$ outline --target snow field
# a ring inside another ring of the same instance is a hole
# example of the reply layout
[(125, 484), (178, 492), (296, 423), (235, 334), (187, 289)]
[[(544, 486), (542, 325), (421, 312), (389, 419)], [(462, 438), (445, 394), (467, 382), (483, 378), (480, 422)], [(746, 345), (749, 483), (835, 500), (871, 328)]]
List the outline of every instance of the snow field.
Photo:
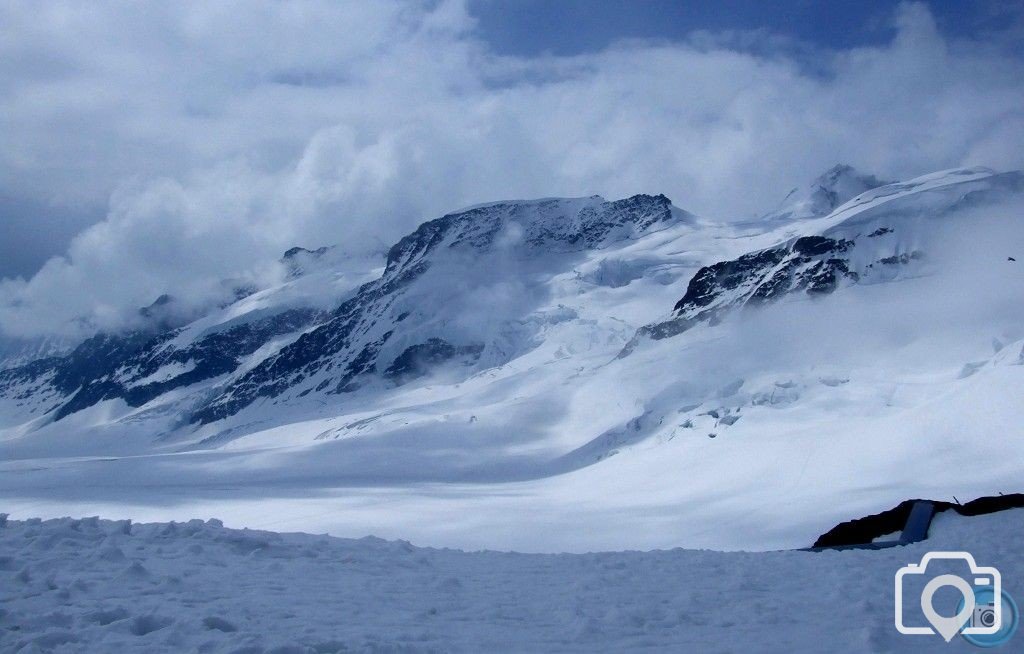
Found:
[(422, 549), (405, 542), (226, 529), (217, 520), (151, 524), (82, 519), (7, 521), (0, 529), (0, 651), (9, 652), (448, 652), (512, 651), (517, 652), (671, 651), (676, 652), (935, 652), (978, 651), (958, 638), (946, 646), (937, 637), (901, 636), (893, 625), (893, 577), (897, 569), (932, 550), (969, 550), (980, 564), (999, 567), (1007, 591), (1023, 597), (1024, 550), (1019, 547), (1024, 509), (968, 519), (940, 513), (928, 541), (881, 551), (728, 553), (694, 550), (569, 554), (528, 554)]

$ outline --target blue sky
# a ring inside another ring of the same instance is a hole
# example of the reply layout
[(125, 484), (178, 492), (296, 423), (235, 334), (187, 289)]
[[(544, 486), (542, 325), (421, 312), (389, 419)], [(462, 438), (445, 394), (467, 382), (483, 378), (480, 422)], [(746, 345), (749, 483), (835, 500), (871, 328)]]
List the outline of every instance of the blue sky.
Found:
[[(601, 50), (618, 40), (631, 38), (681, 40), (694, 31), (763, 30), (831, 49), (839, 49), (886, 42), (893, 37), (894, 27), (890, 19), (899, 2), (891, 0), (842, 0), (826, 1), (804, 0), (765, 1), (751, 0), (718, 0), (714, 2), (690, 2), (678, 0), (472, 0), (470, 10), (480, 20), (480, 34), (499, 53), (531, 57), (539, 54), (574, 55)], [(932, 0), (928, 4), (941, 30), (953, 36), (971, 36), (998, 26), (1014, 15), (1020, 16), (1020, 3), (958, 0)]]
[(774, 208), (787, 192), (840, 162), (890, 180), (960, 166), (1024, 169), (1024, 13), (1020, 2), (751, 2), (411, 0), (368, 2), (245, 0), (115, 3), (85, 3), (74, 0), (7, 0), (0, 9), (0, 336), (75, 331), (79, 325), (112, 329), (163, 293), (200, 299), (224, 279), (263, 270), (290, 247), (341, 244), (356, 255), (378, 252), (420, 223), (459, 207), (509, 198), (663, 193), (683, 208), (716, 220), (752, 219)]

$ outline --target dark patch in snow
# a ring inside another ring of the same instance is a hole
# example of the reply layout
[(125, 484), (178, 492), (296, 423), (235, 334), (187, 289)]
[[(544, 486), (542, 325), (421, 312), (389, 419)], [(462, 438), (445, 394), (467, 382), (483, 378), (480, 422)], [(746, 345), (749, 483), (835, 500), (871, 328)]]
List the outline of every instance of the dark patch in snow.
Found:
[(383, 376), (394, 381), (399, 385), (428, 374), (433, 368), (457, 358), (462, 359), (465, 365), (471, 364), (477, 360), (484, 349), (482, 344), (474, 344), (463, 346), (455, 346), (440, 338), (430, 338), (424, 343), (411, 346), (405, 349), (384, 372)]

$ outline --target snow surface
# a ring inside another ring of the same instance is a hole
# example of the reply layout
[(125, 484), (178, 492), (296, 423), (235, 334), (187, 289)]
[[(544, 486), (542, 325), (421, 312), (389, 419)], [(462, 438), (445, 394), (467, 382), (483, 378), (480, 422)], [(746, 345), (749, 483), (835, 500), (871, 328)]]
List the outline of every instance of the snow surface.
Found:
[[(970, 652), (978, 650), (957, 637), (948, 646), (936, 636), (903, 636), (895, 630), (893, 617), (894, 573), (931, 550), (971, 551), (978, 563), (1000, 568), (1007, 592), (1024, 598), (1024, 551), (1018, 541), (1024, 527), (1024, 509), (967, 519), (946, 512), (935, 519), (929, 540), (914, 545), (877, 551), (728, 553), (677, 549), (668, 551), (533, 555), (417, 548), (405, 542), (226, 529), (217, 520), (164, 524), (135, 524), (94, 519), (9, 521), (0, 529), (0, 650), (7, 652), (437, 652), (584, 652), (603, 651), (819, 653)], [(1002, 651), (1020, 651), (1020, 633)]]

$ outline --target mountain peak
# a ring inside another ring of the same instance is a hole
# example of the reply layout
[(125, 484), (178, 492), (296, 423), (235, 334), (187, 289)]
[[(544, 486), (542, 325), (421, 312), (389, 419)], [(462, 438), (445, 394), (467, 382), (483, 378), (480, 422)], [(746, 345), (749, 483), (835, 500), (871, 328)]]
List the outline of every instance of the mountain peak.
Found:
[(872, 175), (862, 174), (853, 167), (847, 164), (838, 164), (813, 180), (805, 191), (803, 199), (809, 202), (809, 209), (816, 215), (825, 215), (849, 200), (864, 192), (891, 183), (880, 179)]
[(298, 246), (287, 249), (279, 261), (286, 266), (290, 278), (299, 277), (318, 265), (322, 265), (325, 255), (331, 254), (335, 254), (336, 246), (322, 246), (313, 250)]
[(428, 253), (442, 247), (473, 250), (483, 252), (515, 245), (539, 252), (571, 251), (597, 247), (604, 243), (636, 236), (658, 224), (689, 218), (690, 214), (674, 207), (666, 196), (638, 194), (621, 200), (607, 201), (598, 196), (509, 201), (480, 205), (449, 214), (424, 223), (393, 246), (388, 253), (387, 270), (391, 271), (419, 260)]
[(288, 260), (293, 259), (300, 255), (304, 255), (308, 256), (317, 257), (321, 256), (333, 248), (330, 246), (325, 246), (312, 250), (299, 246), (295, 246), (286, 251), (282, 256), (282, 260)]
[(841, 205), (864, 192), (890, 183), (875, 176), (861, 173), (849, 164), (837, 164), (812, 180), (805, 186), (792, 189), (783, 201), (779, 209), (765, 216), (764, 220), (777, 222), (825, 216)]

